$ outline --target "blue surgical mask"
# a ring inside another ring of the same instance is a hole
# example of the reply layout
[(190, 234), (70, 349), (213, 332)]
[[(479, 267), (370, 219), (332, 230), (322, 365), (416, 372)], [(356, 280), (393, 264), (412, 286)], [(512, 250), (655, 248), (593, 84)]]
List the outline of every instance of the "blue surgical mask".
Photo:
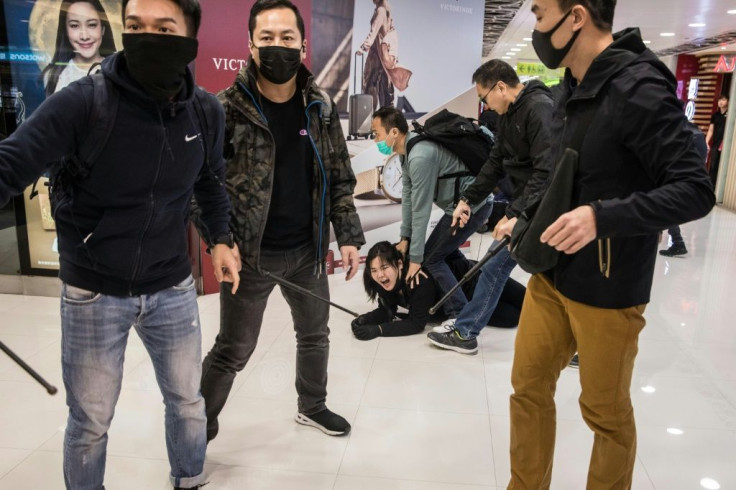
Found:
[(386, 143), (388, 136), (385, 140), (377, 142), (377, 147), (379, 152), (384, 155), (388, 156), (392, 154), (393, 152), (392, 148)]

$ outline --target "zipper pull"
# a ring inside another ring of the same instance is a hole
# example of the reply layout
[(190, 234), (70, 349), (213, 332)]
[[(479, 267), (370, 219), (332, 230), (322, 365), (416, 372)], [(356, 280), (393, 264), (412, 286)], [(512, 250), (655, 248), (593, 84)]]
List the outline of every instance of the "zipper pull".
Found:
[(173, 119), (175, 116), (175, 106), (174, 102), (171, 102), (170, 105), (170, 114)]

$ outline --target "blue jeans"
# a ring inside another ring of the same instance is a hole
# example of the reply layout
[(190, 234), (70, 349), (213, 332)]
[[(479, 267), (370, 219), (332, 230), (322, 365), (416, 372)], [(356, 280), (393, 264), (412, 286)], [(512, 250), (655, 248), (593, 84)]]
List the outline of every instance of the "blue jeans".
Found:
[[(472, 300), (465, 306), (457, 317), (455, 324), (455, 328), (462, 337), (466, 339), (476, 338), (489, 321), (496, 307), (511, 272), (516, 265), (516, 261), (511, 256), (507, 246), (500, 251), (481, 267), (479, 278), (474, 291)], [(494, 242), (491, 247), (495, 246), (498, 242)]]
[(154, 294), (131, 297), (114, 297), (88, 291), (64, 284), (61, 297), (63, 379), (66, 390), (69, 413), (64, 442), (64, 476), (67, 490), (100, 490), (103, 485), (106, 455), (107, 435), (121, 387), (124, 357), (129, 331), (134, 327), (150, 355), (165, 406), (166, 443), (171, 470), (170, 479), (173, 486), (192, 487), (204, 481), (203, 465), (206, 447), (206, 422), (204, 401), (198, 389), (201, 372), (201, 333), (193, 278), (189, 276), (186, 280), (173, 287)]
[[(455, 235), (451, 235), (449, 230), (452, 223), (452, 216), (444, 214), (428, 238), (425, 245), (425, 254), (423, 265), (434, 278), (443, 295), (458, 283), (447, 262), (463, 256), (458, 248), (489, 219), (493, 204), (490, 200), (475, 213), (472, 213), (468, 223), (462, 228), (458, 228)], [(468, 301), (461, 289), (458, 289), (448, 300), (443, 307), (445, 314), (450, 317), (456, 317), (467, 303)]]

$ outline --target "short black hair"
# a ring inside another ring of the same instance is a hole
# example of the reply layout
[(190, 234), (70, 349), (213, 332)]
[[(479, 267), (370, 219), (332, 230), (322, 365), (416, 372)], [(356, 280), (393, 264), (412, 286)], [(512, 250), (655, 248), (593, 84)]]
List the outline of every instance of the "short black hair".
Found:
[[(169, 0), (176, 4), (182, 11), (187, 23), (187, 28), (189, 37), (196, 38), (201, 24), (201, 17), (202, 15), (201, 6), (198, 0)], [(122, 5), (122, 10), (123, 26), (125, 26), (126, 8), (130, 0), (123, 0)]]
[(729, 100), (729, 95), (726, 93), (724, 93), (719, 96), (719, 100), (724, 99)]
[(612, 31), (614, 15), (617, 0), (558, 0), (559, 7), (564, 12), (568, 12), (574, 5), (581, 5), (587, 9), (590, 14), (594, 24), (601, 30), (608, 32)]
[(387, 241), (381, 241), (372, 246), (368, 252), (366, 259), (363, 277), (364, 286), (367, 294), (370, 300), (375, 300), (379, 291), (382, 287), (374, 281), (371, 272), (371, 263), (375, 258), (379, 258), (381, 262), (398, 269), (399, 267), (399, 261), (403, 260), (402, 254), (397, 250), (396, 246)]
[(305, 28), (304, 21), (298, 8), (289, 0), (259, 0), (251, 7), (248, 26), (251, 40), (256, 27), (256, 17), (264, 11), (281, 8), (286, 8), (292, 10), (296, 16), (297, 26), (301, 36), (301, 42), (305, 41)]
[(490, 89), (495, 83), (501, 81), (510, 87), (516, 87), (520, 82), (518, 75), (512, 66), (501, 60), (497, 59), (493, 59), (482, 64), (474, 73), (471, 82)]
[(373, 113), (372, 118), (378, 118), (381, 122), (381, 124), (387, 132), (396, 127), (401, 134), (407, 134), (409, 129), (407, 121), (402, 112), (392, 106), (383, 106)]

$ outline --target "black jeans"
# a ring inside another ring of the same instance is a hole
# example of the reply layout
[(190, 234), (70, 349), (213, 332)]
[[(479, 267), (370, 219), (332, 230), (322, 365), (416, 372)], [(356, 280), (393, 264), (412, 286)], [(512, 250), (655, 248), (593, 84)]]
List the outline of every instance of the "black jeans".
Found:
[[(262, 275), (252, 268), (244, 265), (240, 275), (240, 285), (236, 294), (231, 294), (229, 285), (222, 288), (220, 294), (221, 314), (220, 331), (212, 348), (203, 362), (201, 390), (205, 400), (209, 439), (213, 438), (218, 429), (217, 417), (223, 408), (233, 384), (236, 374), (244, 368), (256, 346), (268, 298), (276, 283), (272, 279)], [(297, 340), (296, 369), (296, 389), (298, 396), (298, 411), (308, 416), (325, 409), (329, 343), (328, 334), (329, 305), (281, 285), (281, 290), (290, 308)], [(261, 268), (311, 291), (325, 298), (329, 298), (327, 275), (314, 276), (314, 248), (310, 245), (294, 250), (274, 252), (262, 250), (260, 262)]]

